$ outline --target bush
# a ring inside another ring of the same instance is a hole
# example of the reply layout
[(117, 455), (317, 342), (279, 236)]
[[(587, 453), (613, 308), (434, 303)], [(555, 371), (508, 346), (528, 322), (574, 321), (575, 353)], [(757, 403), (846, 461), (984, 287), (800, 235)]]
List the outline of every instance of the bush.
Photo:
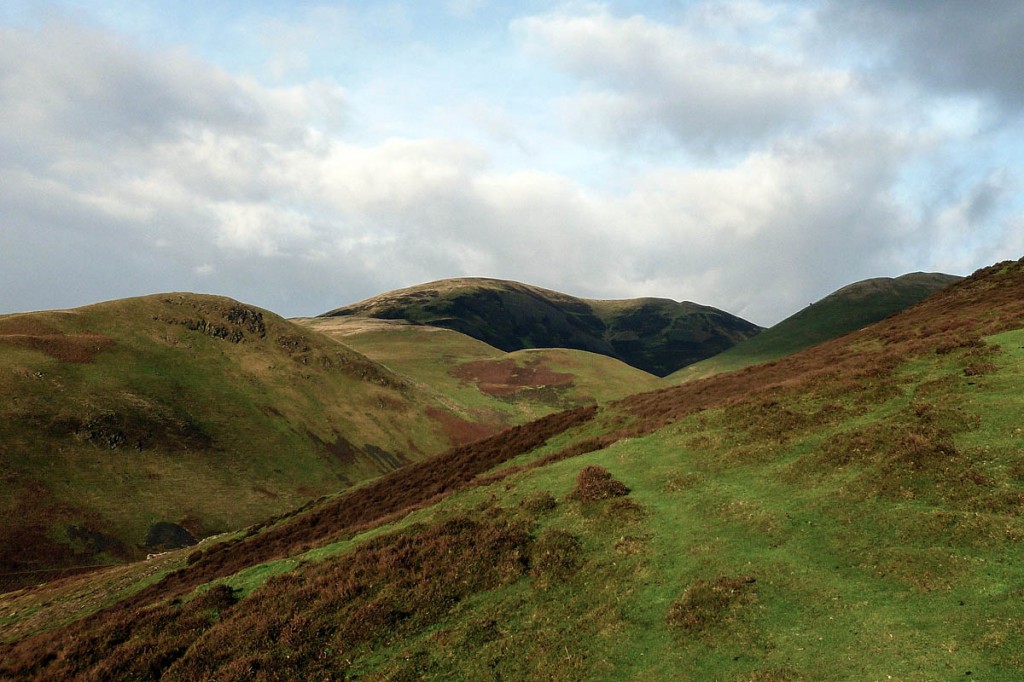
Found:
[(711, 581), (699, 579), (687, 588), (683, 595), (671, 604), (665, 620), (670, 626), (688, 632), (699, 633), (734, 619), (739, 609), (753, 600), (756, 579), (752, 577), (731, 578), (722, 576)]
[(554, 509), (557, 505), (555, 498), (547, 491), (539, 491), (520, 501), (520, 506), (526, 511), (535, 514)]
[(543, 589), (549, 586), (551, 582), (564, 581), (572, 577), (578, 570), (582, 562), (582, 544), (577, 536), (563, 530), (550, 529), (543, 531), (532, 547), (530, 572), (536, 586)]
[(629, 488), (619, 481), (613, 478), (605, 468), (595, 465), (590, 465), (583, 468), (578, 474), (575, 488), (569, 496), (573, 499), (584, 501), (592, 501), (624, 496), (630, 492)]

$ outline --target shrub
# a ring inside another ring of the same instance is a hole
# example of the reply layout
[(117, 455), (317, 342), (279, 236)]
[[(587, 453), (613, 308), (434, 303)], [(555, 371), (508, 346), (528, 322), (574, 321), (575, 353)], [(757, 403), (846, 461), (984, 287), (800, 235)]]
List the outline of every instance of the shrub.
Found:
[(741, 608), (753, 600), (756, 580), (754, 577), (731, 578), (723, 576), (710, 581), (699, 579), (688, 587), (681, 597), (671, 604), (666, 619), (669, 626), (691, 633), (699, 633), (734, 619)]
[(572, 577), (578, 570), (582, 562), (583, 547), (578, 537), (566, 531), (553, 529), (543, 531), (532, 547), (530, 572), (536, 586), (542, 589), (547, 588), (551, 582), (564, 581)]
[(204, 592), (190, 602), (190, 606), (193, 611), (200, 612), (206, 610), (215, 610), (219, 612), (231, 607), (239, 600), (234, 591), (229, 585), (223, 584), (218, 584)]
[(975, 376), (979, 376), (995, 372), (998, 368), (993, 363), (983, 362), (972, 362), (964, 368), (963, 372), (965, 376), (971, 377)]
[(546, 491), (537, 491), (520, 502), (520, 506), (526, 511), (535, 514), (553, 509), (557, 506), (557, 502), (550, 492)]
[(592, 501), (624, 496), (631, 491), (621, 482), (613, 478), (605, 468), (595, 465), (590, 465), (583, 468), (578, 474), (575, 488), (569, 496), (573, 499), (584, 501)]

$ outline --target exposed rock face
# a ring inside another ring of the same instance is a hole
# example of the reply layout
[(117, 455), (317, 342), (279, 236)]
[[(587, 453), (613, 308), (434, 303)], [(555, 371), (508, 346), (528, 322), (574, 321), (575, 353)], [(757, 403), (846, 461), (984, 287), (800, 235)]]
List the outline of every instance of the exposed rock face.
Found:
[(246, 340), (247, 336), (262, 339), (266, 337), (266, 327), (262, 312), (252, 308), (238, 304), (234, 304), (226, 308), (220, 308), (213, 306), (198, 306), (186, 299), (167, 299), (163, 302), (191, 307), (198, 317), (173, 318), (158, 318), (165, 322), (181, 325), (192, 331), (197, 331), (214, 338), (227, 340), (232, 343), (240, 343)]

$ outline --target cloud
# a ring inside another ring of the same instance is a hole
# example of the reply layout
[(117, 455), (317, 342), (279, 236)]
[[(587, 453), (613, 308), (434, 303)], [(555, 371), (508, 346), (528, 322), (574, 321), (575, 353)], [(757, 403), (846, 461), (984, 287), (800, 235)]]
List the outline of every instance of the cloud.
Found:
[(144, 141), (196, 120), (216, 129), (253, 130), (267, 125), (264, 109), (253, 102), (252, 94), (222, 71), (203, 66), (183, 52), (170, 52), (157, 59), (145, 59), (136, 51), (114, 43), (99, 32), (63, 22), (49, 24), (39, 32), (0, 28), (0, 96), (4, 102), (5, 139), (15, 131), (28, 144), (58, 145), (91, 143), (100, 146)]
[(961, 93), (988, 97), (1000, 105), (1016, 112), (1024, 105), (1024, 81), (1019, 76), (1020, 65), (1024, 62), (1024, 5), (1016, 0), (976, 0), (969, 2), (958, 0), (869, 0), (853, 3), (842, 0), (832, 0), (823, 15), (823, 24), (832, 26), (844, 41), (856, 40), (863, 48), (871, 50), (880, 65), (886, 65), (888, 73), (901, 74), (929, 87), (947, 93)]
[[(544, 149), (576, 132), (544, 117), (548, 103), (520, 94), (529, 111), (478, 91), (470, 101), (484, 130), (445, 129), (405, 136), (371, 134), (358, 123), (365, 114), (365, 89), (312, 79), (277, 88), (217, 67), (184, 49), (146, 52), (119, 35), (62, 21), (34, 29), (0, 29), (0, 252), (0, 310), (57, 307), (165, 290), (195, 290), (228, 295), (289, 315), (312, 315), (385, 290), (446, 277), (476, 275), (510, 278), (590, 297), (665, 296), (718, 306), (767, 325), (853, 280), (933, 268), (963, 273), (1020, 246), (1021, 211), (1013, 203), (1019, 175), (984, 156), (966, 172), (942, 156), (973, 144), (956, 125), (915, 132), (884, 117), (867, 122), (856, 77), (781, 49), (782, 36), (805, 29), (763, 2), (698, 5), (684, 23), (662, 24), (644, 17), (619, 18), (601, 8), (522, 19), (514, 28), (527, 45), (563, 70), (555, 77), (534, 62), (549, 84), (572, 73), (572, 102), (592, 101), (601, 123), (635, 127), (619, 140), (659, 132), (693, 149), (731, 149), (712, 158), (642, 155), (627, 146), (596, 143), (562, 169), (592, 164), (616, 178), (616, 192), (601, 192), (585, 178), (530, 162), (575, 149), (572, 142)], [(406, 113), (372, 124), (371, 131), (401, 129)], [(760, 108), (768, 112), (743, 129), (743, 112)], [(957, 177), (957, 182), (933, 183), (940, 171)], [(883, 102), (899, 112), (905, 99)], [(515, 147), (514, 163), (501, 153)]]
[[(838, 107), (856, 85), (848, 72), (808, 63), (801, 56), (763, 45), (754, 46), (738, 40), (708, 39), (706, 22), (721, 23), (724, 17), (701, 4), (684, 22), (669, 26), (638, 15), (622, 18), (599, 6), (584, 14), (556, 13), (517, 20), (512, 27), (528, 51), (549, 60), (581, 81), (583, 89), (567, 101), (576, 118), (610, 136), (629, 143), (652, 132), (668, 134), (675, 142), (693, 150), (706, 151), (723, 146), (749, 145), (767, 137), (813, 125), (833, 107)], [(758, 25), (775, 17), (760, 3), (729, 3), (730, 21)]]

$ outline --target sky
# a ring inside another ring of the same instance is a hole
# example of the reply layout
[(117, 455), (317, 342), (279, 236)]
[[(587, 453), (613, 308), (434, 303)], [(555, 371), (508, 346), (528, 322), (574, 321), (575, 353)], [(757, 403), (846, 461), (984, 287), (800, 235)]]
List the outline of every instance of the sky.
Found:
[(923, 270), (961, 274), (1024, 254), (1024, 4), (1017, 0), (774, 0), (557, 2), (477, 0), (417, 0), (382, 2), (82, 0), (5, 0), (0, 5), (0, 313), (73, 307), (99, 301), (169, 291), (221, 294), (289, 316), (311, 316), (385, 291), (448, 277), (481, 276), (516, 280), (588, 298), (664, 297), (715, 306), (767, 327), (850, 282)]

